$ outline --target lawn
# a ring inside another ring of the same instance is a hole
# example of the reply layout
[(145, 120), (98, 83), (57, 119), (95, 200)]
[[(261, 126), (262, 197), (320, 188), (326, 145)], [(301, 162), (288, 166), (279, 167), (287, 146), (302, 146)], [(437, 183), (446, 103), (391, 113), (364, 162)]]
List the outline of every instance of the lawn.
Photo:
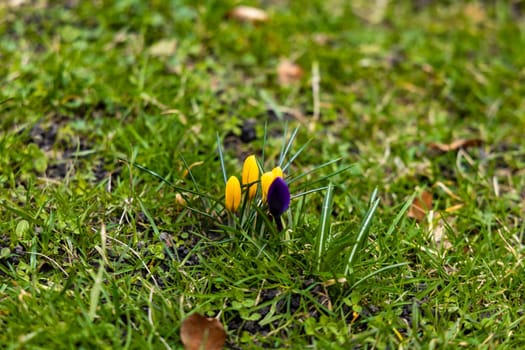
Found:
[[(180, 327), (188, 316), (200, 314), (225, 327), (227, 349), (289, 348), (296, 349), (517, 349), (525, 344), (525, 12), (524, 1), (350, 1), (334, 0), (245, 2), (263, 12), (245, 13), (237, 1), (132, 0), (98, 1), (2, 0), (0, 12), (0, 349), (183, 349)], [(244, 160), (252, 154), (252, 194), (244, 181), (241, 190), (225, 186), (230, 177), (242, 178)], [(283, 170), (282, 179), (272, 181), (267, 193), (260, 175), (277, 167)], [(289, 209), (283, 196), (275, 192), (290, 191)]]

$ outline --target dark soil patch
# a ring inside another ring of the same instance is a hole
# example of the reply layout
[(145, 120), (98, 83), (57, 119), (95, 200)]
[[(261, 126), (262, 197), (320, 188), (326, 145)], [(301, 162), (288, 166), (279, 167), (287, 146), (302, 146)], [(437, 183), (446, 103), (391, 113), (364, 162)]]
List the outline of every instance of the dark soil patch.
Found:
[(54, 179), (62, 179), (66, 177), (68, 172), (69, 167), (67, 163), (68, 162), (62, 161), (64, 162), (50, 164), (47, 168), (45, 173), (47, 178)]
[(9, 249), (10, 255), (7, 257), (0, 259), (0, 265), (2, 265), (2, 268), (0, 268), (0, 276), (4, 276), (6, 275), (3, 271), (4, 268), (9, 270), (8, 266), (17, 266), (19, 263), (21, 258), (25, 253), (24, 247), (20, 245), (17, 245), (11, 249), (10, 238), (8, 235), (0, 235), (0, 251), (4, 250), (5, 248)]
[[(73, 167), (88, 167), (91, 169), (83, 169), (83, 173), (87, 172), (92, 174), (91, 182), (98, 183), (108, 178), (112, 181), (110, 189), (115, 184), (116, 178), (120, 174), (121, 168), (113, 166), (108, 168), (108, 165), (115, 164), (113, 160), (109, 160), (101, 157), (97, 157), (96, 153), (79, 157), (77, 156), (78, 152), (88, 151), (93, 148), (94, 142), (89, 140), (87, 135), (83, 135), (79, 134), (75, 136), (75, 140), (63, 138), (59, 139), (60, 129), (64, 127), (73, 120), (67, 116), (55, 115), (44, 121), (40, 121), (33, 126), (28, 132), (27, 143), (31, 143), (37, 145), (49, 158), (49, 163), (44, 175), (50, 179), (60, 180), (65, 178), (71, 171)], [(104, 104), (100, 104), (95, 106), (91, 114), (95, 118), (99, 118), (103, 112)]]
[(43, 122), (39, 122), (30, 129), (29, 135), (29, 142), (35, 144), (42, 150), (47, 151), (51, 150), (54, 145), (56, 141), (59, 124), (55, 123), (52, 123), (46, 126), (41, 123)]
[(244, 159), (248, 153), (243, 148), (243, 144), (248, 144), (264, 136), (259, 134), (258, 136), (257, 129), (264, 129), (266, 124), (267, 130), (267, 138), (282, 138), (283, 122), (292, 120), (296, 120), (293, 114), (283, 111), (279, 117), (273, 109), (268, 109), (266, 113), (255, 118), (250, 118), (245, 120), (238, 126), (240, 130), (240, 134), (229, 132), (225, 137), (223, 143), (224, 149), (228, 151), (234, 151), (238, 159)]
[(22, 245), (18, 244), (11, 248), (11, 241), (9, 235), (0, 235), (0, 252), (7, 248), (9, 251), (8, 257), (0, 258), (0, 278), (8, 275), (3, 271), (7, 271), (19, 265), (20, 261), (25, 259), (24, 256), (26, 253), (25, 249)]
[(415, 11), (417, 12), (422, 11), (429, 6), (435, 1), (432, 0), (413, 0), (412, 2), (412, 6)]

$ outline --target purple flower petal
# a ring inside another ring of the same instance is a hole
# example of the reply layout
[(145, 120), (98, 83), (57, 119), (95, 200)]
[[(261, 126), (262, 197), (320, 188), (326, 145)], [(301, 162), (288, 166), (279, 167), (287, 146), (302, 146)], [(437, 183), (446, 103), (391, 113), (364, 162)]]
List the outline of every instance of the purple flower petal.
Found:
[(289, 208), (290, 200), (290, 192), (287, 184), (281, 177), (277, 177), (272, 183), (269, 187), (267, 197), (267, 201), (270, 212), (275, 218), (279, 217)]

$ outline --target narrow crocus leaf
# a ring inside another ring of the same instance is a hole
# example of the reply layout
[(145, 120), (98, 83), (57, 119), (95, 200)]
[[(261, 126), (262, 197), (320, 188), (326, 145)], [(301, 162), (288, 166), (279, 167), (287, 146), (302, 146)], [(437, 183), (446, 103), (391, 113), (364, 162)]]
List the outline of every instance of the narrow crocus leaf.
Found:
[(248, 196), (251, 200), (256, 195), (257, 189), (257, 184), (253, 182), (258, 181), (259, 175), (259, 169), (254, 155), (249, 155), (245, 160), (243, 165), (242, 176), (242, 181), (243, 185), (251, 184), (248, 189)]
[(262, 197), (264, 202), (265, 201), (266, 201), (267, 196), (270, 186), (276, 177), (272, 170), (268, 172), (265, 172), (261, 177)]
[(270, 212), (275, 218), (279, 217), (288, 209), (290, 202), (290, 192), (288, 186), (284, 180), (280, 177), (276, 177), (270, 186), (268, 191), (267, 198), (268, 205)]
[(226, 184), (225, 197), (225, 205), (228, 210), (235, 212), (238, 208), (240, 204), (241, 200), (241, 186), (239, 181), (236, 176), (231, 176), (228, 180)]

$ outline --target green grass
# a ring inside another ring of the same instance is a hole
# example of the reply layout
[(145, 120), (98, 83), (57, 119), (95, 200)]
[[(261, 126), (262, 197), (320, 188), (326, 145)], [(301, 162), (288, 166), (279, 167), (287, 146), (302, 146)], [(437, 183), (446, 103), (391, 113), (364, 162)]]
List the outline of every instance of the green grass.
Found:
[[(0, 3), (0, 321), (1, 349), (182, 349), (179, 333), (181, 321), (192, 311), (219, 318), (227, 330), (227, 348), (412, 349), (472, 348), (513, 349), (525, 343), (524, 323), (525, 155), (525, 55), (525, 5), (523, 1), (455, 2), (395, 1), (381, 8), (381, 1), (291, 1), (249, 2), (268, 11), (269, 23), (239, 23), (226, 15), (238, 2), (209, 1), (196, 5), (191, 1), (70, 1), (60, 4), (36, 0), (15, 7), (13, 0)], [(266, 171), (282, 161), (293, 198), (282, 234), (275, 230), (262, 205), (246, 204), (242, 215), (229, 217), (223, 206), (225, 175), (240, 175), (243, 158), (253, 153)], [(276, 68), (283, 58), (290, 58), (302, 67), (305, 76), (290, 86), (280, 86)], [(432, 211), (420, 222), (407, 215), (412, 200), (424, 190), (433, 194)], [(432, 142), (449, 143), (461, 139), (482, 139), (481, 145), (441, 153), (430, 146)], [(253, 122), (257, 139), (243, 143), (240, 137)], [(319, 77), (318, 92), (311, 87)]]

